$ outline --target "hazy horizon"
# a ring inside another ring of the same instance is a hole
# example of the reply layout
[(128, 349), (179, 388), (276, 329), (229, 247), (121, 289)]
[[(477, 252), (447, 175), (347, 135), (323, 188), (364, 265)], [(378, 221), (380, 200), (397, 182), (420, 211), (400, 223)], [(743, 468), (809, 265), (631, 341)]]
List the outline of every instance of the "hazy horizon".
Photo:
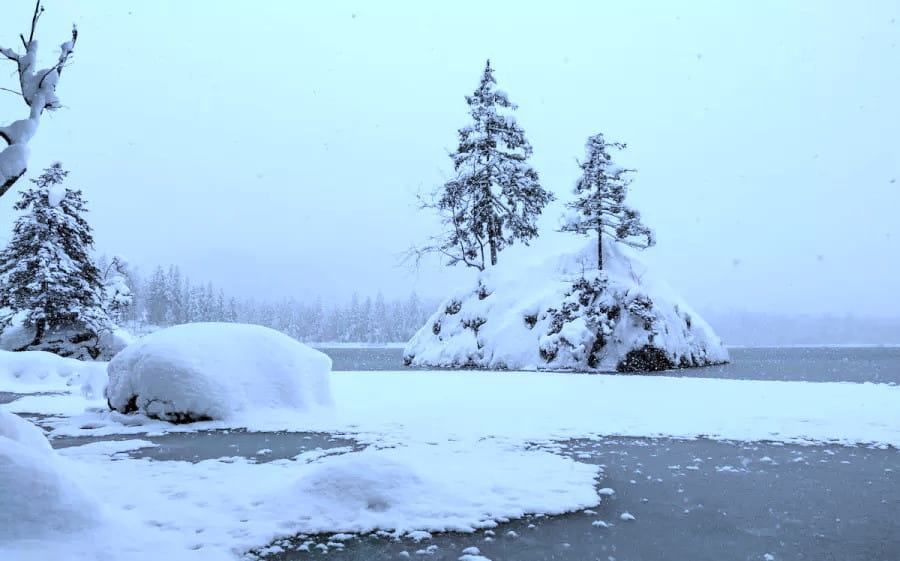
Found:
[[(842, 7), (814, 2), (676, 6), (661, 2), (611, 4), (567, 2), (546, 11), (509, 4), (479, 5), (477, 15), (493, 27), (489, 35), (463, 33), (476, 4), (428, 5), (341, 2), (313, 7), (284, 2), (250, 5), (110, 0), (87, 3), (49, 2), (39, 30), (43, 56), (50, 58), (74, 21), (81, 32), (74, 61), (58, 87), (65, 108), (45, 118), (32, 144), (31, 177), (57, 159), (71, 171), (69, 185), (84, 189), (100, 253), (121, 255), (148, 275), (156, 265), (178, 264), (186, 274), (241, 297), (347, 300), (353, 292), (397, 298), (415, 290), (425, 298), (438, 298), (473, 274), (427, 262), (416, 274), (398, 264), (401, 252), (437, 229), (437, 219), (416, 209), (415, 193), (429, 191), (448, 177), (457, 129), (469, 122), (464, 97), (475, 88), (486, 57), (491, 59), (499, 85), (520, 108), (516, 116), (534, 147), (533, 165), (559, 200), (541, 218), (542, 233), (552, 232), (578, 173), (586, 137), (597, 132), (629, 144), (620, 161), (638, 169), (629, 197), (658, 235), (659, 244), (641, 255), (698, 310), (900, 317), (897, 210), (900, 206), (899, 7), (889, 2)], [(31, 19), (32, 1), (14, 0), (0, 32), (0, 45), (12, 45)], [(8, 240), (16, 197), (12, 191), (0, 201), (0, 240)], [(13, 95), (0, 92), (4, 122), (21, 117), (25, 106)], [(10, 64), (2, 86), (15, 84)]]

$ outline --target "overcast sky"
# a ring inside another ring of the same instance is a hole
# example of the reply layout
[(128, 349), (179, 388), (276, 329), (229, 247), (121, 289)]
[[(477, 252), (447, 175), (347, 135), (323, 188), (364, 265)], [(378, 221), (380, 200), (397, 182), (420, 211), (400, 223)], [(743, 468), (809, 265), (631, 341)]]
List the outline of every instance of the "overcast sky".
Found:
[[(416, 274), (398, 266), (398, 254), (436, 228), (435, 219), (416, 210), (415, 193), (432, 189), (448, 177), (457, 129), (468, 122), (464, 97), (476, 87), (485, 59), (491, 57), (499, 84), (520, 107), (517, 117), (534, 146), (533, 163), (545, 186), (565, 201), (578, 174), (585, 137), (597, 132), (630, 145), (621, 162), (639, 169), (629, 197), (658, 235), (658, 245), (644, 257), (698, 308), (899, 316), (900, 312), (900, 13), (897, 2), (557, 2), (544, 10), (521, 2), (319, 2), (85, 1), (49, 0), (38, 34), (48, 59), (75, 21), (81, 31), (74, 63), (63, 75), (58, 92), (66, 108), (45, 119), (33, 143), (32, 172), (60, 159), (71, 172), (71, 184), (85, 190), (100, 252), (120, 254), (146, 271), (158, 264), (178, 263), (192, 279), (207, 280), (241, 296), (343, 299), (353, 293), (404, 296), (412, 289), (435, 298), (468, 276), (430, 263)], [(0, 45), (14, 46), (30, 20), (31, 0), (6, 0), (0, 25)], [(0, 121), (22, 118), (25, 106), (11, 94), (0, 92)], [(8, 236), (13, 195), (0, 200), (0, 236)], [(541, 224), (546, 232), (557, 226), (560, 207), (549, 207)], [(14, 87), (11, 63), (0, 75), (1, 86)]]

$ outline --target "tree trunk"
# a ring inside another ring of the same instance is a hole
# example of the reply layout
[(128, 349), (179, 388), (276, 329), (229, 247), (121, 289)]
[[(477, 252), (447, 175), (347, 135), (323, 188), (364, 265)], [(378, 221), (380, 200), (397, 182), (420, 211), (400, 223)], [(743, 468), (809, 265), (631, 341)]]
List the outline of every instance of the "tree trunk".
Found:
[(602, 271), (603, 267), (603, 260), (602, 237), (602, 230), (598, 230), (597, 248), (598, 254), (598, 270)]
[(495, 225), (491, 223), (488, 228), (488, 239), (490, 250), (490, 257), (491, 265), (494, 266), (497, 264), (497, 258), (498, 254), (497, 250), (496, 231)]
[(30, 346), (36, 346), (40, 344), (45, 333), (46, 324), (45, 320), (41, 319), (36, 322), (35, 329), (35, 336)]

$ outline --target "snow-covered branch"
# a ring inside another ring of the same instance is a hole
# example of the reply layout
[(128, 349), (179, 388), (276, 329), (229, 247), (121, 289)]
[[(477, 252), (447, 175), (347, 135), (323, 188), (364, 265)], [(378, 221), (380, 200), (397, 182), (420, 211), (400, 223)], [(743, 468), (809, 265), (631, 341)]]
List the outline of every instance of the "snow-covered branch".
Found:
[(6, 193), (19, 178), (26, 173), (29, 154), (28, 143), (36, 132), (40, 118), (45, 110), (53, 111), (62, 106), (56, 94), (56, 89), (60, 75), (73, 54), (78, 35), (77, 28), (73, 26), (71, 38), (60, 45), (60, 53), (55, 65), (38, 71), (36, 67), (38, 47), (38, 42), (35, 38), (35, 33), (38, 22), (44, 10), (41, 0), (37, 0), (28, 37), (19, 34), (25, 52), (19, 53), (12, 49), (0, 47), (0, 54), (16, 63), (20, 88), (20, 93), (30, 111), (27, 118), (15, 121), (4, 127), (0, 127), (0, 137), (8, 144), (0, 153), (0, 196)]

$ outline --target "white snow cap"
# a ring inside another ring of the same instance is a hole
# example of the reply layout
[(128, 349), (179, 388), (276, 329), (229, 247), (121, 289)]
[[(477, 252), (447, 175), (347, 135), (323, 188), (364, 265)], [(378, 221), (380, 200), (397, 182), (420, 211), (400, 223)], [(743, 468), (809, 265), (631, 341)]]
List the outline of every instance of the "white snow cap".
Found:
[[(615, 371), (628, 361), (629, 353), (652, 348), (666, 359), (659, 361), (674, 366), (697, 366), (728, 361), (728, 351), (709, 326), (663, 282), (653, 277), (629, 249), (610, 241), (605, 242), (603, 274), (597, 272), (596, 240), (587, 244), (572, 237), (545, 236), (530, 247), (513, 247), (504, 252), (498, 265), (480, 274), (475, 288), (459, 291), (446, 301), (410, 341), (404, 351), (405, 360), (413, 366), (474, 367), (486, 368)], [(573, 290), (575, 282), (597, 283), (596, 300), (592, 305), (581, 304)], [(603, 311), (600, 320), (588, 313)]]
[(125, 412), (139, 411), (164, 420), (183, 421), (231, 418), (239, 413), (253, 409), (290, 409), (302, 411), (331, 404), (329, 380), (331, 360), (327, 355), (312, 349), (277, 331), (260, 326), (225, 323), (194, 323), (167, 328), (148, 335), (117, 354), (108, 365), (109, 383), (105, 394), (112, 408)]

